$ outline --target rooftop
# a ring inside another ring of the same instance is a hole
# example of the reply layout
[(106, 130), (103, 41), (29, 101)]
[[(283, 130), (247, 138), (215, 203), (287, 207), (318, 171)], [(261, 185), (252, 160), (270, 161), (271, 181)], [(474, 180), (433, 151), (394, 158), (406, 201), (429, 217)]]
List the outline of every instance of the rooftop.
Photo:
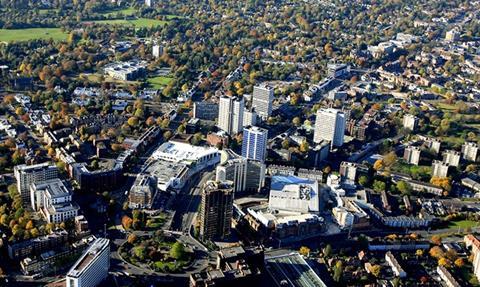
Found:
[(267, 258), (265, 261), (266, 263), (266, 269), (278, 286), (313, 287), (328, 287), (313, 270), (299, 253), (290, 253), (290, 254)]
[(109, 240), (105, 238), (97, 238), (88, 249), (77, 261), (70, 270), (67, 275), (69, 277), (79, 277), (96, 257), (109, 246)]

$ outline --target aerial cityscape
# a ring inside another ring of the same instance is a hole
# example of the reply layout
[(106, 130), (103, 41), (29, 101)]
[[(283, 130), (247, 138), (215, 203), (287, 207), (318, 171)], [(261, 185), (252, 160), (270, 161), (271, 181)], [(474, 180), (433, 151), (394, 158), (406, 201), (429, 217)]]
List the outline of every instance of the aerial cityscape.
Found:
[(98, 286), (283, 287), (379, 286), (386, 287), (417, 286), (480, 287), (480, 1), (463, 0), (0, 0), (0, 286), (94, 287)]

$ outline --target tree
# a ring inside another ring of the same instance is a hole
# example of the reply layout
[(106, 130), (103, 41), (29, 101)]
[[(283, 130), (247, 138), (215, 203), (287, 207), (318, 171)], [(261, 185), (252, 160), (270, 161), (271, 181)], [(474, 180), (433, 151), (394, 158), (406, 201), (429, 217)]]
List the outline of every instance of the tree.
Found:
[(309, 151), (309, 145), (307, 141), (305, 139), (300, 145), (300, 149), (299, 147), (300, 152), (305, 153)]
[(133, 245), (137, 240), (137, 236), (133, 233), (129, 235), (127, 239), (127, 242)]
[(180, 260), (180, 259), (184, 258), (185, 254), (185, 250), (183, 244), (179, 242), (175, 242), (172, 247), (170, 251), (170, 256), (176, 260)]
[(130, 117), (127, 122), (129, 126), (134, 127), (138, 126), (139, 122), (138, 118), (136, 117)]
[(430, 256), (431, 256), (435, 258), (442, 258), (444, 255), (444, 253), (442, 249), (439, 246), (435, 246), (431, 248), (429, 252)]
[(289, 141), (288, 139), (284, 139), (282, 142), (282, 148), (284, 149), (288, 149), (289, 147)]
[(122, 217), (122, 226), (126, 229), (128, 230), (131, 229), (133, 222), (133, 221), (130, 217), (125, 215), (125, 216)]
[(334, 271), (333, 280), (336, 282), (340, 282), (342, 278), (343, 269), (343, 265), (342, 261), (337, 261), (336, 266), (335, 264)]
[(442, 238), (438, 235), (433, 235), (431, 238), (431, 242), (436, 245), (439, 246), (437, 245), (441, 245), (442, 241)]
[(151, 117), (148, 117), (146, 121), (146, 125), (149, 126), (149, 127), (154, 125), (156, 121), (155, 120), (153, 116), (149, 116)]
[(292, 122), (294, 126), (298, 126), (296, 127), (300, 126), (301, 122), (301, 119), (298, 117), (294, 117), (296, 118), (293, 118)]
[(309, 248), (306, 246), (302, 246), (301, 248), (300, 246), (299, 253), (304, 256), (308, 256), (310, 253), (310, 248)]
[(447, 267), (451, 265), (450, 261), (446, 258), (443, 257), (438, 260), (438, 265), (442, 266)]
[(359, 177), (358, 182), (361, 186), (366, 186), (368, 184), (369, 180), (367, 176), (363, 175)]
[(457, 258), (454, 262), (455, 266), (459, 267), (457, 268), (462, 268), (465, 264), (464, 260), (461, 258)]
[(379, 170), (383, 169), (384, 167), (384, 163), (382, 159), (377, 159), (379, 160), (376, 160), (373, 166), (374, 169), (378, 171)]
[(373, 189), (378, 192), (384, 191), (386, 190), (386, 186), (385, 182), (378, 180), (374, 180), (373, 185)]
[(398, 181), (396, 186), (399, 191), (403, 194), (405, 193), (409, 193), (411, 190), (410, 186), (407, 182), (403, 181)]
[(325, 257), (328, 258), (332, 255), (332, 248), (330, 244), (327, 244), (327, 245), (324, 250), (323, 252)]
[(422, 257), (424, 253), (423, 250), (419, 249), (417, 249), (415, 254), (416, 254), (417, 257)]
[(380, 276), (381, 270), (381, 266), (379, 265), (374, 265), (370, 267), (370, 271), (374, 276), (378, 278)]

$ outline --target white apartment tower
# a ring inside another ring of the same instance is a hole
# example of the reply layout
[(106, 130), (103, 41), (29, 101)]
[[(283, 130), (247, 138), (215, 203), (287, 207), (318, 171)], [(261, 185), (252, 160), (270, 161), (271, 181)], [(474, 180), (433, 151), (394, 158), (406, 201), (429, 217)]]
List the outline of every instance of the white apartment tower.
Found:
[(446, 150), (443, 154), (443, 162), (449, 165), (450, 166), (458, 167), (460, 163), (460, 159), (461, 157), (460, 152), (453, 150)]
[(92, 244), (82, 255), (76, 262), (67, 274), (66, 279), (66, 287), (94, 287), (98, 285), (108, 276), (108, 272), (110, 265), (110, 254), (109, 239), (103, 238), (97, 238)]
[(58, 170), (56, 166), (48, 162), (34, 165), (19, 165), (14, 167), (14, 175), (16, 179), (17, 183), (17, 190), (21, 195), (23, 202), (27, 205), (31, 202), (30, 197), (30, 188), (31, 184), (36, 183), (41, 183), (48, 180), (58, 178)]
[(218, 125), (219, 128), (232, 135), (236, 134), (242, 131), (243, 125), (244, 103), (244, 98), (231, 97), (221, 96), (219, 102)]
[(449, 165), (438, 160), (434, 160), (432, 163), (432, 176), (436, 177), (440, 177), (443, 178), (448, 176), (449, 166)]
[(468, 161), (476, 162), (477, 161), (479, 148), (478, 144), (477, 144), (473, 142), (467, 142), (462, 145), (463, 160), (464, 159)]
[(418, 165), (420, 160), (421, 151), (419, 147), (413, 146), (409, 146), (405, 148), (404, 155), (404, 160), (409, 164)]
[(416, 128), (418, 123), (418, 119), (416, 116), (408, 114), (405, 114), (403, 118), (403, 124), (404, 128), (408, 129), (411, 131), (415, 131)]
[(325, 140), (330, 141), (332, 146), (338, 147), (343, 146), (346, 121), (345, 120), (345, 115), (342, 111), (335, 109), (332, 108), (328, 109), (321, 109), (317, 111), (314, 133), (314, 142), (319, 143)]
[(255, 110), (259, 117), (264, 120), (268, 119), (272, 112), (272, 104), (274, 96), (274, 92), (273, 88), (267, 85), (261, 85), (259, 86), (255, 86), (253, 90), (252, 99), (252, 106)]

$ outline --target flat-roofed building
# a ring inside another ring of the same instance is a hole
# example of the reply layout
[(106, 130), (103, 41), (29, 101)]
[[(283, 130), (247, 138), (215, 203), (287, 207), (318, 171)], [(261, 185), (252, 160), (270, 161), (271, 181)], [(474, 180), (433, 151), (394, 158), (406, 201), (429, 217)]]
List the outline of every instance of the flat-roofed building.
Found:
[(30, 194), (31, 196), (30, 189), (31, 184), (36, 183), (40, 183), (52, 179), (58, 178), (58, 170), (56, 166), (49, 162), (33, 165), (18, 165), (14, 167), (14, 175), (16, 179), (17, 183), (17, 190), (21, 195), (24, 204), (28, 205), (31, 203)]
[(280, 287), (285, 285), (285, 281), (289, 283), (285, 286), (299, 287), (309, 286), (324, 287), (328, 287), (325, 283), (317, 274), (299, 253), (293, 253), (277, 256), (269, 257), (265, 259), (266, 269), (276, 286)]
[(318, 213), (320, 210), (320, 187), (317, 181), (315, 180), (306, 179), (294, 176), (272, 176), (271, 183), (271, 188), (269, 198), (269, 208), (273, 210), (280, 210), (305, 213), (311, 213), (309, 212)]
[(449, 165), (438, 160), (434, 160), (432, 163), (432, 176), (437, 177), (448, 177)]
[(443, 154), (443, 161), (444, 163), (450, 165), (448, 166), (458, 167), (460, 163), (461, 156), (460, 152), (453, 150), (446, 150)]
[(478, 144), (477, 144), (473, 142), (467, 142), (462, 145), (462, 149), (463, 159), (467, 160), (468, 161), (476, 162), (478, 158), (479, 147)]
[(403, 278), (407, 276), (407, 274), (406, 273), (398, 262), (394, 255), (389, 251), (388, 251), (385, 256), (385, 259), (392, 269), (395, 275), (401, 278)]
[(405, 148), (403, 159), (409, 164), (418, 165), (420, 160), (421, 151), (419, 147), (413, 146), (409, 146)]
[(232, 181), (234, 184), (234, 189), (235, 193), (240, 192), (259, 192), (264, 185), (265, 177), (265, 164), (260, 162), (240, 157), (240, 158), (231, 159), (216, 167), (216, 181)]
[(233, 210), (233, 182), (227, 182), (207, 181), (202, 188), (201, 198), (201, 205), (199, 214), (200, 216), (200, 237), (205, 240), (223, 239), (230, 234)]
[(272, 105), (274, 96), (274, 92), (273, 87), (266, 85), (260, 85), (254, 87), (252, 97), (252, 106), (255, 110), (259, 117), (265, 120), (271, 115), (272, 111)]
[(41, 211), (45, 218), (50, 223), (60, 223), (76, 217), (80, 208), (76, 203), (72, 202), (72, 192), (65, 186), (64, 182), (57, 178), (39, 183), (32, 184), (31, 187), (32, 209), (36, 211)]
[(75, 263), (66, 275), (66, 287), (94, 287), (98, 285), (108, 276), (108, 272), (110, 265), (110, 254), (109, 239), (103, 238), (97, 238)]
[(415, 131), (416, 128), (418, 124), (418, 118), (415, 116), (414, 115), (406, 114), (403, 118), (403, 124), (404, 128), (405, 128), (411, 131)]

